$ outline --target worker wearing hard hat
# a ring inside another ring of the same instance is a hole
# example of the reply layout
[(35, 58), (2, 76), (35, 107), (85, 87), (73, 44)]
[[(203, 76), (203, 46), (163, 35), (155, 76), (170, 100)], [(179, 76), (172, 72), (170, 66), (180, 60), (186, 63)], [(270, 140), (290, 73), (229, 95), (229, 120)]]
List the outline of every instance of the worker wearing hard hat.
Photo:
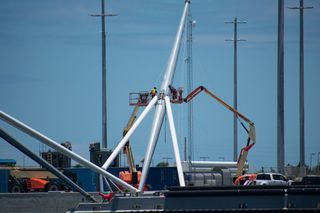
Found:
[(157, 94), (157, 90), (156, 87), (153, 87), (151, 91), (151, 94), (152, 98)]

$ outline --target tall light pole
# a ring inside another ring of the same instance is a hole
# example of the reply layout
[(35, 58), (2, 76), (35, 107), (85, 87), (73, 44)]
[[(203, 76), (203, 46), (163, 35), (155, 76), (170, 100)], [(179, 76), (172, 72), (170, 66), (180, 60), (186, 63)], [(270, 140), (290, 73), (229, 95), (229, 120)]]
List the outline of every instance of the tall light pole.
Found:
[(284, 172), (284, 136), (284, 0), (278, 0), (278, 37), (277, 60), (277, 166), (279, 174)]
[(304, 142), (305, 137), (304, 118), (304, 31), (303, 22), (304, 24), (303, 17), (303, 13), (304, 9), (311, 9), (314, 7), (304, 7), (303, 0), (300, 0), (300, 6), (298, 7), (289, 7), (289, 9), (299, 9), (300, 11), (300, 30), (299, 35), (300, 39), (299, 50), (300, 48), (299, 54), (300, 58), (299, 63), (300, 63), (299, 70), (299, 117), (300, 123), (299, 121), (300, 131), (300, 164), (299, 162), (300, 168), (300, 172), (302, 175), (305, 165), (305, 140)]
[[(245, 40), (237, 38), (237, 24), (240, 23), (247, 23), (244, 21), (238, 21), (237, 18), (236, 16), (234, 19), (234, 21), (229, 21), (224, 23), (230, 23), (234, 24), (234, 38), (225, 40), (226, 41), (233, 41), (234, 43), (234, 109), (237, 110), (237, 42), (240, 41), (245, 41)], [(237, 120), (237, 116), (238, 115), (234, 114), (234, 141), (233, 146), (234, 144), (233, 160), (236, 161), (237, 161), (238, 149), (238, 135)]]

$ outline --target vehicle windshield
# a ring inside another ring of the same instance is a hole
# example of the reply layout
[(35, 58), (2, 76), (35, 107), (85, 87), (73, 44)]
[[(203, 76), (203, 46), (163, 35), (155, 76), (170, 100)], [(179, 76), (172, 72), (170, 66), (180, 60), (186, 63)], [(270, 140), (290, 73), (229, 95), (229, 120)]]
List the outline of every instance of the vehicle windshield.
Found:
[(274, 180), (278, 180), (285, 181), (287, 180), (283, 177), (285, 176), (274, 174), (273, 177)]
[(271, 180), (271, 178), (269, 174), (258, 174), (256, 179), (259, 180)]

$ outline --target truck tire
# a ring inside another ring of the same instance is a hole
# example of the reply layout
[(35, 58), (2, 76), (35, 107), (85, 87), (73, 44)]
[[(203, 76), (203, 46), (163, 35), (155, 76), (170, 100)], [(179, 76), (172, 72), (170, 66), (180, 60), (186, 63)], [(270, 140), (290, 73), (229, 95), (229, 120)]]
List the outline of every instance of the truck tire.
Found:
[(16, 183), (12, 183), (14, 184), (10, 184), (9, 187), (9, 192), (12, 193), (19, 193), (23, 192), (22, 186)]
[(54, 183), (48, 183), (46, 186), (46, 191), (59, 191), (60, 189), (58, 185)]

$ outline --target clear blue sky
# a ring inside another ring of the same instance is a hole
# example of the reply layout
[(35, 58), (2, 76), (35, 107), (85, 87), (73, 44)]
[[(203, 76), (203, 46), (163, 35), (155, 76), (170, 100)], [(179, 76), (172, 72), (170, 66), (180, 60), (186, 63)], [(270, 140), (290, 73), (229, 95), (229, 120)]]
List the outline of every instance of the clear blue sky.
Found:
[[(87, 15), (100, 12), (100, 0), (43, 1), (39, 0), (0, 0), (0, 109), (24, 122), (58, 142), (71, 141), (74, 151), (89, 159), (89, 142), (101, 141), (101, 28), (100, 19)], [(210, 0), (193, 0), (191, 6), (193, 18), (198, 22), (194, 29), (193, 56), (194, 86), (204, 85), (231, 105), (233, 98), (233, 43), (223, 41), (233, 37), (233, 25), (223, 23), (237, 17), (248, 22), (238, 26), (238, 37), (248, 41), (239, 43), (238, 54), (238, 110), (256, 123), (257, 143), (248, 157), (249, 162), (254, 170), (264, 166), (276, 166), (277, 118), (277, 83), (277, 0), (214, 1)], [(117, 13), (118, 17), (107, 18), (108, 144), (111, 149), (122, 138), (122, 131), (133, 109), (128, 104), (128, 93), (138, 91), (149, 90), (154, 86), (160, 85), (182, 12), (184, 1), (180, 0), (129, 0), (107, 0), (107, 13)], [(314, 152), (313, 164), (315, 164), (320, 147), (318, 131), (320, 115), (319, 109), (320, 103), (320, 40), (320, 3), (315, 0), (307, 0), (304, 5), (313, 5), (314, 9), (305, 11), (305, 122), (306, 164), (310, 164), (310, 153)], [(285, 163), (296, 165), (299, 159), (299, 78), (299, 20), (298, 11), (288, 10), (288, 6), (298, 6), (299, 0), (285, 0)], [(195, 147), (194, 156), (197, 161), (202, 157), (207, 157), (211, 160), (223, 159), (232, 161), (233, 125), (233, 114), (203, 94), (194, 100), (194, 140)], [(152, 114), (147, 119), (131, 139), (136, 161), (143, 159), (148, 138)], [(172, 146), (169, 132), (161, 132), (154, 157), (154, 164), (166, 157), (172, 157)], [(186, 106), (173, 106), (181, 153), (183, 153), (183, 138), (187, 135), (186, 126)], [(184, 60), (186, 47), (183, 43), (174, 82), (175, 87), (186, 87), (186, 78)], [(39, 142), (17, 131), (0, 121), (1, 127), (8, 131), (37, 153), (41, 148)], [(0, 158), (16, 158), (19, 165), (23, 164), (23, 155), (1, 140), (0, 145)], [(239, 124), (239, 149), (246, 144), (245, 133)], [(25, 157), (25, 163), (29, 166), (33, 162)]]

